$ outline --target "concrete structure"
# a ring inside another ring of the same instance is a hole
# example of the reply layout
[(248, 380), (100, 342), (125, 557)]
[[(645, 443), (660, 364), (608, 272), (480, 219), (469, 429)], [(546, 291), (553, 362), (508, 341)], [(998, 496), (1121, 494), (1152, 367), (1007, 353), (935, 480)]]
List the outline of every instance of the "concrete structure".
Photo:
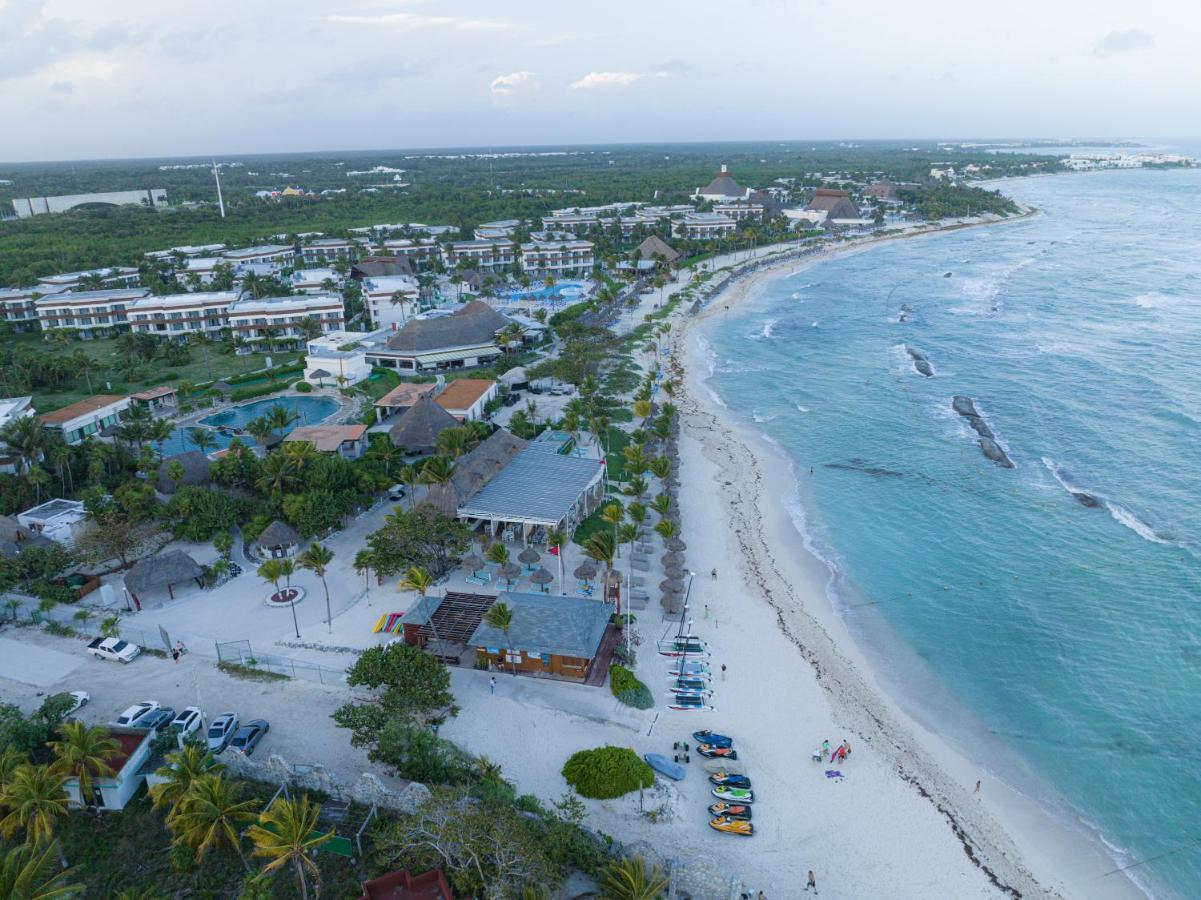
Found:
[[(363, 279), (361, 283), (364, 304), (373, 325), (378, 328), (390, 327), (394, 329), (419, 311), (420, 288), (416, 279), (405, 275), (395, 276), (375, 276)], [(398, 297), (399, 302), (393, 302), (393, 297)]]
[(86, 514), (83, 503), (79, 501), (60, 499), (53, 499), (17, 514), (17, 523), (32, 533), (55, 541), (61, 544), (69, 544), (82, 527)]
[(320, 337), (306, 341), (305, 379), (311, 383), (323, 386), (332, 384), (349, 386), (361, 382), (370, 376), (372, 368), (366, 357), (366, 347), (360, 342), (366, 335), (362, 333), (341, 331), (332, 331)]
[(127, 304), (124, 311), (125, 321), (133, 333), (147, 333), (183, 341), (188, 333), (204, 333), (213, 338), (219, 337), (222, 329), (228, 326), (228, 312), (241, 294), (237, 291), (198, 292), (158, 296), (148, 294)]
[(485, 405), (499, 395), (499, 385), (495, 381), (483, 379), (458, 379), (451, 382), (434, 397), (436, 403), (461, 422), (481, 420), (485, 417)]
[(504, 237), (498, 237), (494, 239), (480, 239), (454, 242), (444, 246), (442, 251), (444, 262), (449, 269), (463, 263), (482, 271), (496, 272), (513, 265), (516, 260), (515, 242)]
[(231, 262), (235, 267), (262, 266), (276, 273), (287, 267), (293, 266), (295, 262), (295, 252), (293, 246), (283, 245), (261, 245), (252, 247), (226, 251), (223, 255), (225, 259)]
[(343, 282), (342, 278), (335, 270), (328, 268), (307, 268), (295, 270), (290, 277), (290, 283), (292, 290), (301, 293), (314, 293), (329, 292), (331, 288), (327, 286), (331, 282), (333, 286), (332, 290), (340, 290)]
[(859, 210), (846, 191), (839, 189), (820, 188), (816, 190), (813, 200), (806, 206), (806, 210), (826, 213), (824, 221), (834, 222), (840, 220), (858, 222), (860, 218)]
[(115, 774), (111, 777), (95, 775), (90, 777), (91, 797), (81, 797), (79, 779), (73, 775), (67, 778), (64, 785), (70, 806), (107, 811), (121, 811), (135, 795), (145, 781), (151, 756), (151, 746), (156, 732), (150, 729), (108, 726), (104, 736), (116, 741), (120, 749), (105, 761)]
[(374, 404), (377, 422), (382, 422), (386, 419), (405, 412), (415, 404), (417, 400), (435, 390), (436, 385), (432, 383), (402, 383), (378, 399)]
[(12, 204), (17, 217), (22, 218), (45, 214), (62, 213), (79, 206), (88, 204), (121, 205), (140, 205), (154, 207), (167, 205), (166, 189), (137, 190), (13, 199)]
[(105, 429), (119, 424), (120, 416), (131, 404), (131, 397), (119, 395), (95, 395), (58, 410), (40, 415), (40, 419), (46, 429), (59, 432), (67, 444), (76, 444), (88, 437), (96, 435)]
[(694, 213), (685, 216), (676, 228), (678, 234), (688, 240), (708, 240), (724, 237), (734, 232), (737, 227), (737, 223), (734, 219), (714, 213)]
[(0, 289), (0, 319), (17, 331), (27, 331), (39, 328), (36, 299), (51, 294), (60, 293), (64, 289), (39, 286), (30, 288), (22, 288)]
[(159, 251), (148, 251), (144, 255), (147, 259), (170, 259), (182, 256), (186, 258), (210, 257), (225, 250), (226, 246), (223, 242), (203, 245), (183, 245)]
[(371, 364), (410, 372), (433, 371), (488, 365), (503, 353), (497, 343), (497, 334), (513, 322), (481, 301), (474, 301), (461, 306), (450, 315), (440, 312), (422, 314), (411, 319), (395, 332), (380, 340), (373, 335), (367, 350), (367, 359)]
[(22, 418), (34, 415), (31, 396), (13, 398), (0, 398), (0, 431), (12, 422)]
[(521, 260), (524, 271), (532, 277), (575, 275), (586, 274), (592, 269), (594, 262), (594, 246), (591, 242), (583, 240), (567, 240), (565, 241), (532, 241), (521, 245)]
[(50, 292), (57, 290), (77, 290), (83, 280), (91, 280), (101, 288), (127, 287), (137, 285), (139, 281), (139, 271), (132, 267), (103, 267), (94, 269), (50, 275), (37, 278), (38, 285)]
[(478, 659), (497, 669), (522, 673), (550, 675), (582, 681), (587, 678), (598, 656), (614, 609), (609, 604), (588, 598), (557, 596), (539, 593), (501, 592), (497, 599), (512, 611), (512, 621), (507, 635), (482, 622), (467, 641), (468, 646), (475, 649)]
[(334, 262), (340, 257), (348, 262), (357, 254), (358, 245), (351, 241), (338, 238), (318, 238), (301, 244), (299, 251), (299, 259), (304, 265), (313, 267), (327, 265)]
[(359, 459), (363, 454), (367, 445), (366, 431), (368, 426), (364, 424), (326, 425), (305, 426), (294, 428), (284, 439), (284, 443), (295, 442), (306, 442), (312, 444), (316, 451), (324, 453), (335, 453), (348, 460)]
[(714, 214), (722, 215), (740, 222), (749, 219), (759, 220), (763, 218), (765, 210), (763, 204), (741, 201), (715, 203), (712, 210)]
[(77, 330), (82, 338), (102, 337), (111, 334), (116, 326), (124, 326), (127, 322), (127, 307), (137, 300), (149, 296), (149, 291), (144, 288), (122, 288), (108, 290), (54, 293), (36, 300), (35, 307), (40, 325), (42, 329), (68, 328)]
[(256, 299), (241, 299), (229, 306), (228, 313), (228, 324), (235, 338), (240, 338), (253, 349), (271, 349), (273, 340), (275, 347), (283, 346), (299, 347), (306, 337), (298, 324), (309, 318), (325, 333), (341, 330), (344, 322), (344, 309), (341, 297), (328, 294), (309, 294), (297, 296)]

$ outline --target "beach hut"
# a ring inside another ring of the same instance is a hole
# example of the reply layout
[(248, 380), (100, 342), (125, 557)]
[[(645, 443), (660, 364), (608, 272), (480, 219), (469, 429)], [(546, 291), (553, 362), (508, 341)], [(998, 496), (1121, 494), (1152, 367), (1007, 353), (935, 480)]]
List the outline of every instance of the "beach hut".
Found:
[[(482, 622), (466, 643), (476, 651), (477, 659), (503, 671), (539, 675), (550, 675), (580, 681), (586, 680), (596, 665), (607, 667), (616, 639), (616, 630), (610, 625), (611, 607), (590, 599), (533, 593), (502, 592), (497, 599), (512, 611), (512, 620), (507, 634)], [(613, 637), (605, 640), (611, 632)]]
[(193, 579), (203, 588), (203, 568), (182, 550), (172, 550), (139, 560), (124, 577), (124, 585), (137, 608), (141, 610), (141, 599), (147, 592), (156, 588), (166, 588), (169, 598), (174, 599), (173, 586)]
[[(173, 494), (180, 486), (203, 487), (210, 483), (209, 469), (211, 460), (200, 450), (191, 450), (164, 458), (158, 467), (155, 485), (158, 492), (164, 494)], [(172, 463), (179, 463), (183, 475), (178, 482), (170, 478), (169, 473), (173, 469)]]
[(275, 559), (291, 557), (296, 553), (300, 540), (298, 533), (292, 527), (276, 519), (264, 529), (256, 542), (260, 557)]
[(460, 423), (449, 413), (431, 399), (429, 394), (423, 394), (415, 399), (412, 405), (399, 416), (388, 432), (392, 445), (403, 448), (409, 455), (423, 455), (433, 453), (437, 447), (437, 435), (448, 428), (459, 427)]

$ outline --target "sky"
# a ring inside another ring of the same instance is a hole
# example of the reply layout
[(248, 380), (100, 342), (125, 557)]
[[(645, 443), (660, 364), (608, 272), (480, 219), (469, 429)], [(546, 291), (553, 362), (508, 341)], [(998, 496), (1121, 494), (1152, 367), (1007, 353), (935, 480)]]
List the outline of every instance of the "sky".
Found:
[(1016, 137), (1181, 137), (1201, 131), (1201, 5), (1193, 0), (1016, 0), (985, 6), (948, 0), (604, 0), (391, 0), (0, 0), (0, 158), (6, 161), (358, 149), (725, 140)]

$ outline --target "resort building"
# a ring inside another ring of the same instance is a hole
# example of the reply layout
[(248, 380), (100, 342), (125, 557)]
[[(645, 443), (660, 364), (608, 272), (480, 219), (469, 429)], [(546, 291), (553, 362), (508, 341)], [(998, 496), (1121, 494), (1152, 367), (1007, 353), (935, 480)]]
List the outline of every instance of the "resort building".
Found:
[(210, 257), (220, 253), (226, 249), (226, 245), (222, 243), (215, 243), (203, 245), (185, 245), (159, 251), (149, 251), (143, 255), (149, 259), (166, 259)]
[(765, 210), (763, 204), (739, 201), (730, 203), (714, 203), (712, 212), (739, 221), (750, 219), (758, 220), (763, 218)]
[(731, 234), (736, 230), (737, 224), (735, 220), (726, 216), (715, 213), (693, 213), (685, 216), (676, 228), (678, 234), (686, 239), (695, 241), (717, 239)]
[(367, 360), (373, 365), (414, 372), (464, 368), (486, 365), (498, 358), (503, 352), (497, 343), (498, 333), (513, 322), (482, 301), (471, 301), (448, 315), (440, 311), (421, 314), (408, 320), (404, 325), (380, 342), (374, 334), (367, 349)]
[(363, 256), (351, 266), (350, 275), (352, 279), (360, 282), (366, 278), (399, 276), (404, 275), (412, 276), (414, 269), (413, 263), (405, 257), (393, 256)]
[(405, 410), (388, 430), (389, 437), (393, 445), (404, 449), (407, 454), (415, 456), (431, 454), (437, 449), (437, 435), (448, 428), (458, 427), (460, 423), (444, 409), (433, 401), (429, 393), (423, 393), (414, 400), (412, 405)]
[(185, 284), (196, 283), (201, 286), (210, 286), (215, 277), (218, 265), (222, 263), (229, 264), (229, 261), (219, 257), (196, 257), (183, 260), (175, 269), (176, 277), (183, 280)]
[(370, 376), (372, 368), (366, 357), (366, 349), (361, 340), (369, 335), (363, 333), (340, 331), (333, 331), (306, 341), (305, 380), (320, 386), (332, 385), (347, 386), (359, 383)]
[(199, 292), (160, 296), (148, 295), (126, 304), (125, 317), (131, 331), (138, 333), (148, 333), (181, 340), (191, 333), (204, 333), (216, 338), (228, 324), (228, 311), (241, 295), (236, 291), (220, 292)]
[(105, 429), (120, 424), (120, 414), (129, 408), (131, 401), (127, 395), (95, 395), (55, 411), (39, 415), (45, 429), (60, 433), (67, 444), (76, 444), (91, 436), (97, 435)]
[(348, 240), (337, 238), (317, 238), (303, 243), (299, 249), (300, 260), (306, 266), (318, 267), (333, 263), (340, 257), (348, 262), (356, 253), (358, 248), (356, 244)]
[(651, 233), (659, 228), (661, 219), (653, 216), (638, 214), (638, 215), (622, 217), (616, 220), (620, 228), (623, 240), (628, 240), (639, 234)]
[(202, 589), (204, 585), (204, 569), (183, 550), (175, 549), (162, 552), (154, 556), (139, 559), (125, 575), (123, 580), (125, 589), (136, 608), (140, 611), (144, 600), (154, 598), (153, 592), (161, 599), (160, 591), (165, 591), (168, 599), (175, 599), (174, 587), (193, 580)]
[(682, 255), (657, 235), (652, 235), (643, 240), (637, 249), (637, 256), (643, 260), (660, 260), (667, 264), (674, 263)]
[(859, 210), (846, 191), (839, 189), (822, 188), (816, 190), (814, 198), (806, 207), (806, 211), (814, 211), (825, 214), (823, 221), (833, 222), (839, 220), (859, 222), (860, 217)]
[(569, 240), (567, 241), (532, 241), (521, 245), (522, 265), (525, 272), (532, 277), (575, 275), (586, 274), (592, 269), (594, 262), (594, 246), (591, 242), (583, 240)]
[(303, 426), (293, 429), (284, 439), (284, 443), (295, 442), (306, 442), (312, 444), (315, 450), (322, 453), (335, 453), (348, 460), (359, 459), (363, 454), (367, 445), (366, 433), (368, 426), (364, 424), (340, 425), (325, 425)]
[(383, 245), (386, 252), (394, 256), (407, 259), (413, 263), (427, 263), (440, 256), (440, 248), (436, 240), (432, 238), (405, 238), (385, 241)]
[(292, 290), (301, 293), (316, 293), (340, 290), (343, 282), (342, 278), (335, 270), (328, 268), (307, 268), (295, 270), (290, 277), (289, 282)]
[(484, 379), (458, 379), (451, 382), (434, 396), (436, 403), (461, 422), (481, 420), (485, 417), (485, 408), (488, 402), (499, 396), (499, 385), (495, 381)]
[(37, 283), (48, 292), (52, 291), (75, 290), (79, 288), (80, 282), (90, 280), (106, 288), (135, 286), (139, 280), (138, 269), (131, 267), (109, 267), (45, 276), (37, 279)]
[(3, 321), (16, 331), (25, 331), (33, 329), (39, 324), (35, 299), (49, 293), (58, 293), (56, 289), (26, 288), (11, 288), (9, 289), (0, 289), (0, 321)]
[(606, 634), (610, 629), (613, 606), (593, 599), (540, 593), (501, 592), (495, 601), (504, 603), (512, 612), (512, 620), (507, 634), (481, 622), (466, 643), (475, 650), (478, 661), (498, 670), (527, 674), (556, 676), (582, 682), (587, 679), (597, 661), (607, 666), (613, 642), (602, 655)]
[(722, 164), (719, 171), (708, 185), (702, 188), (698, 187), (693, 195), (693, 199), (702, 201), (725, 202), (735, 199), (746, 199), (752, 193), (750, 188), (741, 188), (729, 173), (726, 164)]
[(285, 268), (293, 266), (295, 262), (295, 252), (293, 246), (281, 245), (263, 245), (226, 251), (222, 256), (237, 268), (252, 266), (262, 267), (273, 274), (277, 274)]
[(146, 288), (121, 288), (104, 290), (59, 293), (39, 298), (35, 302), (38, 319), (42, 329), (68, 328), (77, 330), (80, 337), (86, 339), (108, 336), (116, 326), (126, 325), (126, 309), (132, 302), (150, 295)]
[(488, 240), (503, 239), (512, 236), (521, 223), (518, 219), (509, 219), (483, 223), (474, 230), (473, 237), (477, 240)]
[(273, 349), (281, 344), (296, 347), (305, 339), (305, 333), (300, 324), (310, 319), (321, 332), (340, 331), (344, 322), (343, 301), (339, 296), (328, 294), (305, 294), (307, 295), (256, 299), (240, 299), (228, 307), (228, 323), (234, 337), (241, 339), (254, 349)]
[(415, 278), (407, 275), (366, 277), (361, 281), (363, 301), (372, 324), (377, 328), (388, 327), (393, 328), (406, 321), (419, 311), (420, 302), (420, 287)]
[(145, 407), (153, 412), (169, 408), (176, 407), (178, 399), (176, 389), (168, 385), (161, 385), (142, 391), (130, 394), (131, 406)]
[(115, 773), (111, 776), (93, 775), (89, 778), (90, 797), (81, 797), (81, 786), (78, 776), (68, 776), (63, 784), (70, 807), (120, 812), (138, 792), (145, 780), (155, 731), (151, 729), (131, 727), (107, 726), (102, 737), (114, 740), (119, 748), (103, 761)]
[(405, 412), (415, 404), (417, 400), (435, 390), (436, 385), (432, 383), (402, 383), (378, 399), (374, 404), (377, 422), (382, 422), (386, 419)]
[(586, 232), (598, 224), (600, 220), (595, 213), (567, 212), (566, 211), (541, 218), (543, 228), (550, 230), (563, 230), (577, 235)]
[(0, 431), (16, 420), (34, 415), (31, 396), (13, 398), (6, 398), (0, 399)]
[(890, 181), (882, 180), (869, 184), (865, 191), (866, 195), (875, 199), (886, 202), (900, 202), (897, 193), (897, 185)]
[(18, 514), (17, 519), (19, 525), (30, 533), (63, 544), (69, 544), (82, 528), (86, 517), (84, 502), (55, 498)]
[(445, 245), (442, 250), (445, 264), (449, 269), (463, 264), (482, 271), (497, 272), (513, 265), (515, 261), (515, 244), (504, 236), (493, 239), (479, 239), (455, 242)]

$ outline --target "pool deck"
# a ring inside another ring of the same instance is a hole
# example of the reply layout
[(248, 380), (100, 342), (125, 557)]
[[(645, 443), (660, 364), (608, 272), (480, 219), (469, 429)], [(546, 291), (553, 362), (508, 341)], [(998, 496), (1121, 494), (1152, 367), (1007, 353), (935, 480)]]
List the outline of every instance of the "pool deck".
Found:
[(216, 431), (218, 426), (205, 424), (201, 420), (216, 414), (258, 403), (280, 400), (299, 399), (332, 399), (338, 406), (328, 415), (319, 420), (303, 423), (309, 425), (340, 422), (349, 417), (355, 417), (361, 405), (359, 398), (348, 398), (343, 396), (338, 389), (314, 387), (313, 392), (303, 393), (290, 389), (282, 391), (276, 394), (259, 397), (237, 403), (219, 401), (213, 405), (172, 420), (176, 430), (198, 427)]

